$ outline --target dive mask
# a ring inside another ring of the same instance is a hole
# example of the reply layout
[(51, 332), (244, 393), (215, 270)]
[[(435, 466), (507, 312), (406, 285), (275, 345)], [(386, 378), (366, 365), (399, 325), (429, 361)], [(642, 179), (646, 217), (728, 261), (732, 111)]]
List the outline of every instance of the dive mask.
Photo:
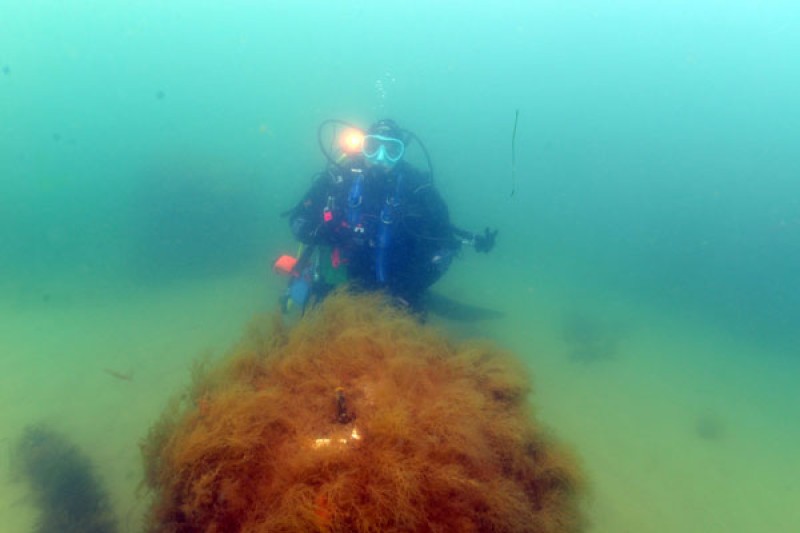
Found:
[(394, 164), (403, 157), (405, 149), (405, 144), (400, 139), (379, 135), (366, 135), (363, 140), (362, 152), (366, 158), (374, 162), (386, 164)]

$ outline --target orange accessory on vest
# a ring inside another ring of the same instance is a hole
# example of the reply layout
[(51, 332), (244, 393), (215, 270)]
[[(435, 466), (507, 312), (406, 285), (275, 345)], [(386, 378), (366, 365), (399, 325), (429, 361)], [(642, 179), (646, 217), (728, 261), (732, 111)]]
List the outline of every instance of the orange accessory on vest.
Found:
[(295, 275), (294, 271), (294, 267), (296, 266), (298, 259), (292, 256), (288, 255), (282, 255), (275, 261), (273, 265), (273, 269), (276, 273), (280, 274), (291, 275)]

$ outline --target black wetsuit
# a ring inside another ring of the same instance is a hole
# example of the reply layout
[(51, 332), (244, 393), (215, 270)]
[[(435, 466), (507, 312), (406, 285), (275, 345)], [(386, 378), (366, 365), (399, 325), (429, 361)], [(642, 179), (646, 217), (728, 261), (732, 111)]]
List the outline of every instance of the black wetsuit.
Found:
[(333, 165), (319, 175), (300, 203), (290, 213), (290, 225), (296, 238), (305, 244), (329, 246), (334, 249), (335, 260), (347, 266), (347, 279), (356, 286), (368, 290), (382, 289), (418, 308), (423, 292), (444, 273), (461, 244), (451, 225), (447, 206), (427, 176), (403, 160), (387, 172), (368, 166), (359, 158), (340, 165)]

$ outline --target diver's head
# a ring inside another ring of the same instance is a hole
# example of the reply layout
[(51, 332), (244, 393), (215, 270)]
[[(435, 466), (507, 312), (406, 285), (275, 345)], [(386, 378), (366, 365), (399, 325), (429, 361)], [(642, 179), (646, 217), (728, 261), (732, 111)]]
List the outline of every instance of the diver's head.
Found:
[(393, 120), (383, 119), (372, 125), (363, 139), (362, 152), (368, 166), (386, 170), (393, 168), (402, 158), (405, 152), (405, 146), (403, 130)]

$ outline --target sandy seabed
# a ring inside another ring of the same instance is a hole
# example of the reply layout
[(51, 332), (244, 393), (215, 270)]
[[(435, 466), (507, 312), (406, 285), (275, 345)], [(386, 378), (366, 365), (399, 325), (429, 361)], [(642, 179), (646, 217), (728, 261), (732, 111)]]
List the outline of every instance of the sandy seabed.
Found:
[[(431, 318), (459, 336), (490, 337), (517, 354), (532, 370), (538, 417), (579, 455), (589, 484), (586, 512), (592, 532), (647, 531), (792, 531), (800, 518), (795, 502), (800, 498), (800, 463), (796, 459), (800, 433), (792, 407), (800, 403), (793, 379), (800, 374), (797, 354), (774, 353), (698, 322), (618, 299), (599, 288), (573, 286), (557, 279), (497, 285), (479, 268), (457, 270), (436, 289), (445, 294), (505, 312), (503, 319), (467, 324)], [(67, 435), (94, 460), (124, 532), (141, 531), (148, 497), (140, 488), (144, 472), (138, 446), (171, 397), (189, 383), (192, 362), (205, 354), (218, 358), (238, 339), (252, 315), (272, 307), (280, 287), (275, 283), (245, 276), (183, 285), (166, 289), (103, 291), (90, 294), (65, 284), (47, 290), (47, 299), (34, 290), (0, 303), (0, 509), (6, 532), (31, 532), (38, 516), (15, 464), (13, 445), (27, 425), (45, 423)], [(614, 334), (565, 331), (565, 321), (577, 308)]]

